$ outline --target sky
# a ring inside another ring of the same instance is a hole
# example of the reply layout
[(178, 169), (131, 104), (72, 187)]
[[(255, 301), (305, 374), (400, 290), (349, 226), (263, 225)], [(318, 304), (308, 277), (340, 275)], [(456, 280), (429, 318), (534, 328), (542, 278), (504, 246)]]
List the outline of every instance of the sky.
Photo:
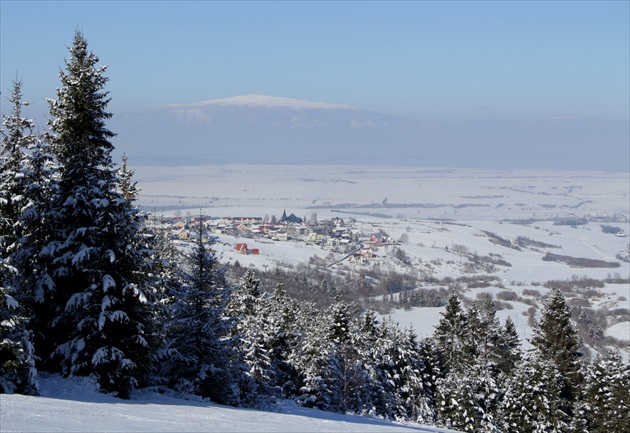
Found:
[(45, 106), (44, 98), (54, 98), (59, 84), (58, 71), (63, 65), (75, 30), (83, 31), (91, 49), (108, 68), (111, 111), (163, 104), (193, 102), (253, 93), (351, 105), (364, 109), (414, 118), (446, 118), (473, 119), (488, 115), (516, 119), (523, 117), (572, 118), (584, 116), (620, 120), (629, 116), (629, 1), (485, 1), (447, 2), (279, 1), (187, 1), (0, 1), (1, 87), (4, 97), (16, 76), (22, 79), (25, 98), (36, 107)]

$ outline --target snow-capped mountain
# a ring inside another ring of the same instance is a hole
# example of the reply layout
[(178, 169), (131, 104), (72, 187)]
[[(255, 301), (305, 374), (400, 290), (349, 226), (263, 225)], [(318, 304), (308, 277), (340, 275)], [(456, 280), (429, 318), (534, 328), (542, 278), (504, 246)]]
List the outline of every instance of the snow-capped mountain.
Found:
[(408, 160), (417, 154), (417, 148), (421, 143), (420, 122), (414, 120), (358, 109), (351, 106), (260, 95), (245, 95), (222, 99), (215, 99), (189, 104), (174, 104), (117, 114), (111, 122), (111, 129), (118, 134), (115, 145), (133, 159), (144, 162), (181, 163), (201, 162), (218, 163), (238, 162), (243, 163), (387, 163)]
[(622, 123), (582, 120), (564, 121), (485, 118), (463, 120), (454, 118), (428, 122), (364, 110), (346, 105), (253, 94), (184, 104), (171, 104), (115, 114), (108, 127), (119, 136), (113, 141), (119, 153), (126, 153), (135, 164), (239, 163), (380, 165), (384, 164), (505, 169), (519, 169), (524, 168), (628, 171), (628, 155), (627, 141), (610, 138), (603, 130), (625, 130)]
[[(321, 102), (314, 102), (290, 98), (278, 97), (254, 94), (238, 96), (220, 99), (215, 99), (189, 104), (188, 107), (200, 107), (212, 105), (225, 106), (265, 107), (288, 108), (296, 110), (317, 109), (354, 109), (356, 108), (348, 105), (333, 104)], [(177, 104), (170, 106), (175, 107), (184, 107), (186, 106)]]

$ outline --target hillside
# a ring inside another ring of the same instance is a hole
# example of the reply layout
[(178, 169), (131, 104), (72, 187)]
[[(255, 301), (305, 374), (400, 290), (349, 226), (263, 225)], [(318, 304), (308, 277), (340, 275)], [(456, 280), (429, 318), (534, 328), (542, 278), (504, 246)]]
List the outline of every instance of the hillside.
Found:
[[(144, 189), (139, 204), (156, 214), (192, 216), (202, 213), (210, 218), (235, 217), (279, 218), (283, 211), (311, 220), (343, 219), (359, 244), (372, 249), (372, 256), (360, 265), (347, 259), (330, 267), (326, 266), (346, 257), (352, 246), (324, 246), (308, 241), (308, 236), (295, 236), (289, 241), (274, 241), (257, 233), (219, 234), (215, 247), (224, 263), (236, 263), (261, 270), (315, 263), (334, 280), (361, 274), (369, 275), (393, 273), (415, 277), (415, 291), (460, 289), (463, 298), (473, 301), (483, 293), (490, 293), (496, 299), (502, 321), (510, 315), (525, 345), (542, 299), (552, 285), (565, 281), (565, 294), (574, 306), (588, 310), (606, 335), (622, 343), (628, 341), (630, 294), (627, 279), (630, 274), (630, 265), (627, 261), (629, 246), (628, 174), (624, 173), (542, 171), (494, 171), (390, 167), (250, 166), (137, 167), (137, 178)], [(421, 338), (430, 335), (442, 309), (417, 309), (418, 303), (400, 303), (399, 288), (394, 287), (396, 294), (388, 305), (374, 305), (385, 314), (390, 307), (394, 319), (404, 326), (412, 325)], [(394, 243), (377, 246), (370, 245), (370, 234), (385, 232)], [(261, 254), (241, 255), (234, 246), (244, 243)], [(603, 227), (614, 227), (624, 233), (618, 236)], [(375, 287), (386, 287), (375, 276)]]
[(63, 379), (53, 376), (39, 378), (41, 397), (18, 395), (0, 395), (0, 431), (5, 432), (66, 432), (70, 431), (93, 432), (303, 432), (449, 432), (449, 430), (412, 424), (404, 425), (378, 419), (338, 414), (303, 408), (289, 402), (280, 403), (269, 411), (233, 408), (200, 401), (177, 399), (151, 392), (136, 392), (130, 401), (124, 401), (98, 392), (96, 385), (85, 379)]

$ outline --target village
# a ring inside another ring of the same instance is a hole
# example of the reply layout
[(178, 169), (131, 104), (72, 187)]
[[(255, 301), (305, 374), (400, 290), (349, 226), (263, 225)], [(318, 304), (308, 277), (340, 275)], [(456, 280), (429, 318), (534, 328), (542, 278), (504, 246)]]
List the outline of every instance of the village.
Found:
[(149, 230), (158, 228), (166, 231), (171, 239), (186, 242), (193, 242), (199, 238), (199, 223), (203, 225), (202, 237), (204, 241), (224, 235), (245, 240), (234, 244), (234, 249), (237, 253), (245, 255), (260, 255), (265, 253), (259, 248), (249, 248), (246, 239), (256, 240), (258, 244), (268, 242), (301, 242), (307, 245), (316, 245), (323, 249), (345, 254), (340, 261), (348, 259), (351, 263), (368, 265), (371, 260), (383, 254), (384, 246), (400, 244), (399, 242), (378, 229), (369, 234), (365, 234), (357, 227), (355, 219), (351, 218), (347, 220), (337, 217), (327, 220), (318, 221), (316, 217), (312, 217), (308, 222), (292, 213), (287, 216), (285, 211), (280, 219), (264, 217), (240, 217), (184, 216), (162, 217), (147, 222)]

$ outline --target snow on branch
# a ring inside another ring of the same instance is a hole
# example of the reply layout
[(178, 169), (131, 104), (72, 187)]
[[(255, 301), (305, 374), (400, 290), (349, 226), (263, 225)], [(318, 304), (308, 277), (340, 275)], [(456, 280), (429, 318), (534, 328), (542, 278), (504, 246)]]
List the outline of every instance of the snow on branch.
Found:
[(85, 304), (89, 301), (90, 294), (86, 292), (80, 292), (72, 295), (66, 304), (66, 312), (79, 307)]
[(104, 292), (107, 292), (110, 288), (114, 288), (116, 287), (116, 283), (114, 279), (111, 275), (107, 274), (102, 278), (102, 287)]

